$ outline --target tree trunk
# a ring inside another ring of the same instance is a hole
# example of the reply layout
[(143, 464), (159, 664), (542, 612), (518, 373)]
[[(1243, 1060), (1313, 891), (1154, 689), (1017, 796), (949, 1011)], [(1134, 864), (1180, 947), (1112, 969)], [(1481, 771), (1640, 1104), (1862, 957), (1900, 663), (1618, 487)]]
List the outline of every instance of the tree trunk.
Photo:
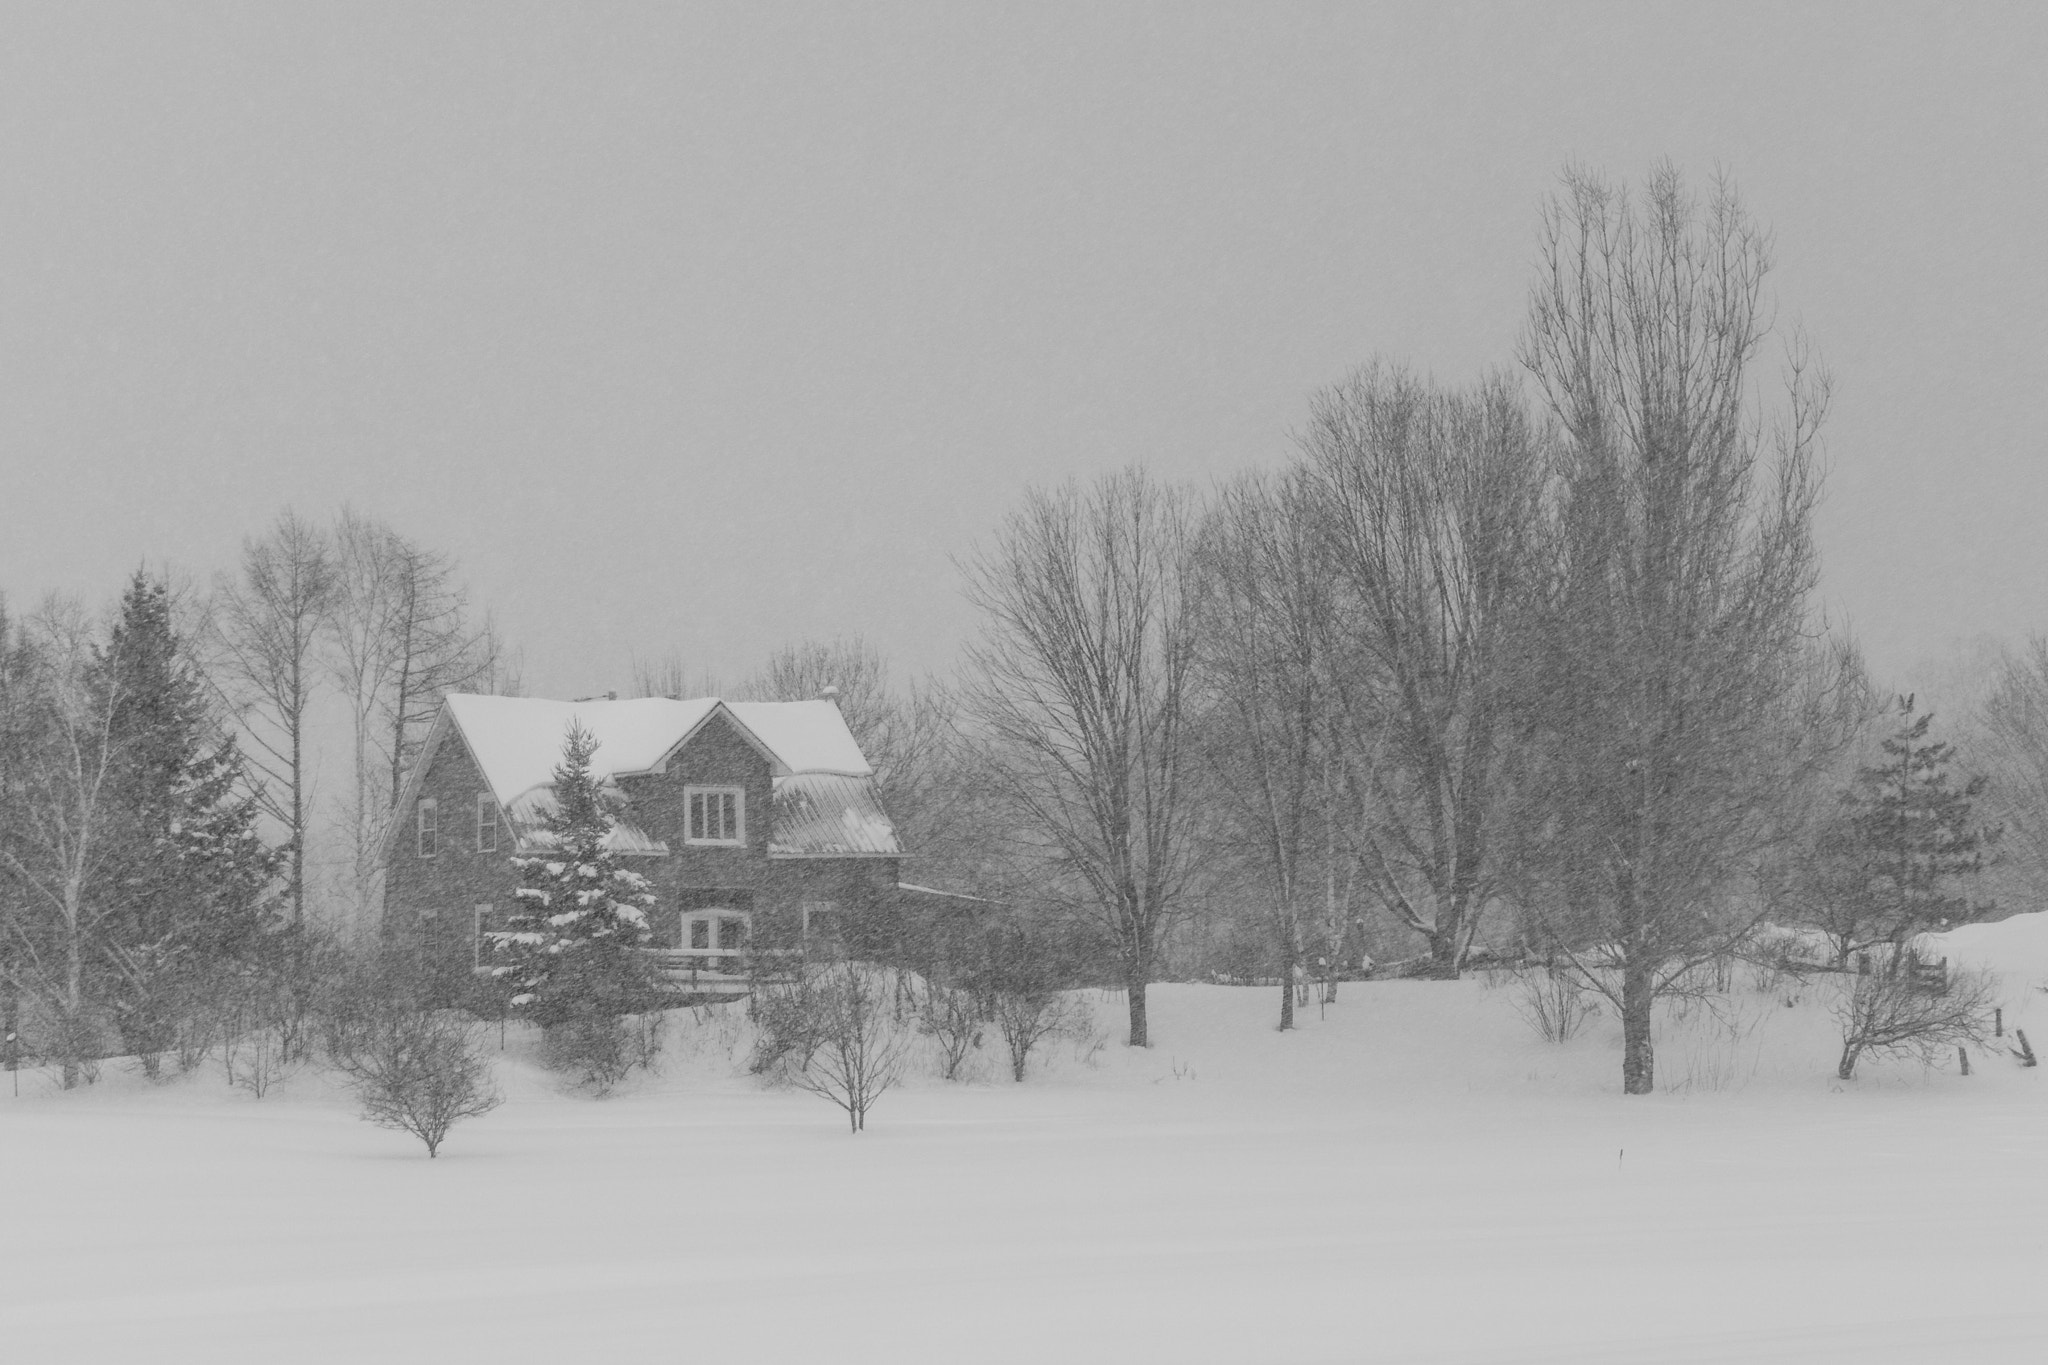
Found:
[(1854, 1070), (1861, 1051), (1861, 1045), (1846, 1041), (1838, 1066), (1838, 1079), (1845, 1081), (1853, 1079)]
[(80, 889), (75, 880), (65, 890), (67, 921), (66, 946), (65, 1025), (62, 1037), (62, 1087), (67, 1090), (77, 1087), (82, 1077), (80, 1045), (83, 1036), (82, 1019), (84, 1009), (82, 915)]
[(1146, 991), (1149, 974), (1145, 964), (1138, 962), (1127, 967), (1126, 983), (1129, 1011), (1129, 1028), (1128, 1047), (1150, 1047), (1148, 1027)]
[(1289, 1031), (1295, 1027), (1295, 979), (1300, 959), (1300, 954), (1293, 907), (1291, 898), (1283, 897), (1282, 922), (1282, 956), (1280, 977), (1281, 993), (1281, 1006), (1279, 1031)]
[[(305, 876), (305, 822), (303, 780), (304, 766), (303, 743), (303, 713), (295, 711), (290, 717), (290, 785), (291, 813), (290, 836), (291, 876), (290, 893), (293, 926), (302, 928), (304, 920)], [(303, 696), (303, 685), (299, 675), (300, 664), (294, 662), (294, 696)]]
[(1623, 983), (1622, 1017), (1624, 1036), (1624, 1094), (1650, 1094), (1654, 1088), (1654, 1065), (1652, 1031), (1653, 968), (1631, 963), (1624, 968)]
[(1430, 959), (1428, 974), (1431, 979), (1454, 980), (1460, 978), (1462, 966), (1462, 916), (1450, 916), (1447, 927), (1440, 927), (1429, 935)]

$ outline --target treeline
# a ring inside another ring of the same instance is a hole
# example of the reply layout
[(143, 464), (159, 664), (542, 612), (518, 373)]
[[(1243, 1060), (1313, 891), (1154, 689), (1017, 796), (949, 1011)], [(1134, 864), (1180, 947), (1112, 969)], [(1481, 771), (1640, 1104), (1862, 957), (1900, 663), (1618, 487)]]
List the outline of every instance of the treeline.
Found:
[[(9, 1065), (33, 1055), (60, 1066), (67, 1086), (89, 1078), (97, 1057), (133, 1053), (153, 1075), (168, 1054), (188, 1063), (234, 1034), (307, 1017), (322, 927), (362, 923), (378, 902), (382, 844), (399, 787), (445, 691), (507, 684), (506, 660), (488, 621), (474, 619), (451, 561), (368, 517), (345, 511), (332, 526), (314, 526), (287, 512), (203, 593), (139, 571), (105, 619), (60, 598), (17, 620), (0, 604), (0, 977)], [(325, 696), (343, 704), (349, 747), (347, 791), (322, 807), (311, 790), (314, 704)], [(309, 848), (322, 836), (340, 852), (320, 888), (329, 911), (308, 924)]]
[[(1510, 370), (1458, 387), (1380, 363), (1315, 396), (1294, 460), (1201, 495), (1133, 469), (1087, 485), (1035, 490), (966, 565), (969, 593), (984, 619), (957, 692), (962, 769), (988, 813), (980, 846), (1005, 864), (986, 875), (1047, 918), (1085, 925), (1129, 995), (1131, 1043), (1147, 1042), (1146, 987), (1192, 922), (1256, 933), (1288, 1027), (1301, 974), (1332, 971), (1364, 911), (1413, 934), (1416, 974), (1457, 976), (1477, 946), (1556, 962), (1610, 1001), (1624, 1028), (1624, 1089), (1653, 1088), (1652, 1008), (1770, 920), (1821, 926), (1842, 954), (1990, 912), (1965, 889), (1989, 847), (1970, 810), (1984, 786), (1959, 776), (1911, 706), (1891, 728), (1853, 648), (1818, 612), (1813, 524), (1828, 385), (1799, 338), (1771, 337), (1767, 239), (1723, 183), (1697, 196), (1667, 167), (1634, 193), (1574, 171), (1545, 208), (1536, 279)], [(2048, 664), (2016, 665), (2005, 693), (2048, 698)], [(2008, 699), (2001, 722), (2039, 735), (2039, 723)]]

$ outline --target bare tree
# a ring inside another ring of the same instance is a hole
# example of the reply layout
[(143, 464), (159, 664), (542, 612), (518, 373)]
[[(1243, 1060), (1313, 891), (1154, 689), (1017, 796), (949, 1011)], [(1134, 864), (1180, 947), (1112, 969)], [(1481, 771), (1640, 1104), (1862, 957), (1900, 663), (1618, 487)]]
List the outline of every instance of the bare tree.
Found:
[(1044, 895), (1059, 909), (1090, 921), (1114, 949), (1129, 1001), (1131, 1046), (1149, 1046), (1146, 994), (1164, 932), (1184, 910), (1198, 843), (1188, 785), (1195, 625), (1190, 613), (1191, 507), (1188, 495), (1133, 469), (1105, 477), (1088, 489), (1034, 490), (1004, 523), (994, 543), (965, 566), (968, 598), (984, 613), (984, 640), (968, 654), (971, 676), (963, 694), (979, 761), (1017, 827), (1045, 859)]
[(1513, 805), (1505, 769), (1514, 747), (1503, 742), (1527, 683), (1527, 634), (1540, 593), (1541, 503), (1547, 473), (1543, 444), (1513, 385), (1498, 375), (1468, 392), (1443, 391), (1398, 370), (1375, 366), (1318, 395), (1303, 446), (1321, 566), (1331, 577), (1333, 606), (1319, 615), (1329, 637), (1323, 651), (1338, 726), (1337, 767), (1353, 806), (1348, 828), (1370, 887), (1401, 923), (1425, 938), (1436, 975), (1457, 976), (1484, 910), (1497, 894), (1496, 834)]
[(830, 966), (811, 982), (807, 997), (811, 1050), (801, 1065), (788, 1071), (793, 1085), (832, 1101), (846, 1112), (851, 1133), (864, 1132), (865, 1116), (876, 1100), (899, 1082), (915, 1033), (892, 1008), (898, 984), (889, 970), (856, 961)]
[(0, 846), (0, 863), (24, 898), (11, 923), (10, 986), (39, 1000), (55, 1022), (54, 1052), (61, 1064), (64, 1087), (72, 1088), (85, 1078), (93, 1052), (87, 973), (96, 933), (108, 909), (89, 894), (102, 866), (115, 851), (115, 785), (120, 757), (113, 730), (124, 697), (116, 684), (95, 688), (88, 681), (93, 626), (77, 604), (53, 598), (29, 624), (32, 646), (18, 657), (33, 666), (33, 676), (11, 679), (18, 703), (33, 708), (11, 778), (14, 826)]
[(261, 808), (287, 830), (292, 924), (304, 926), (310, 801), (306, 721), (322, 669), (315, 653), (335, 599), (337, 580), (328, 535), (287, 509), (264, 538), (244, 540), (240, 575), (219, 579), (213, 604), (209, 678), (240, 723), (246, 752), (260, 781), (256, 787)]
[(1652, 1004), (1755, 922), (1757, 868), (1787, 836), (1791, 809), (1842, 735), (1812, 724), (1829, 714), (1827, 686), (1815, 686), (1809, 596), (1817, 570), (1809, 528), (1819, 485), (1815, 451), (1827, 387), (1793, 350), (1787, 411), (1767, 425), (1749, 399), (1748, 374), (1769, 330), (1762, 303), (1768, 244), (1724, 182), (1701, 204), (1669, 165), (1655, 170), (1639, 200), (1575, 169), (1545, 211), (1539, 274), (1521, 355), (1567, 435), (1559, 466), (1553, 598), (1545, 629), (1540, 800), (1552, 817), (1543, 840), (1555, 893), (1536, 907), (1556, 945), (1579, 956), (1623, 1019), (1625, 1092), (1653, 1090)]
[(698, 669), (693, 682), (686, 658), (679, 652), (671, 652), (656, 658), (633, 657), (630, 667), (632, 694), (639, 697), (704, 697), (720, 695), (723, 689), (718, 680), (708, 669)]
[(1302, 957), (1304, 902), (1312, 898), (1319, 830), (1329, 817), (1323, 781), (1328, 720), (1323, 647), (1331, 601), (1315, 547), (1307, 482), (1297, 475), (1278, 480), (1254, 473), (1222, 488), (1203, 526), (1199, 544), (1198, 675), (1205, 704), (1199, 749), (1206, 756), (1214, 800), (1236, 832), (1271, 897), (1270, 927), (1280, 956), (1280, 1030), (1294, 1027), (1296, 969)]
[(2021, 897), (2038, 901), (2048, 885), (2048, 636), (2034, 635), (2017, 651), (2005, 651), (1997, 666), (1990, 692), (1978, 706), (1972, 729), (1980, 742), (1969, 746), (1970, 763), (1991, 778), (1983, 803), (1986, 813), (2002, 825), (2001, 870)]
[(498, 671), (496, 631), (470, 622), (466, 595), (455, 579), (453, 562), (350, 508), (341, 514), (334, 535), (335, 589), (328, 621), (331, 673), (350, 710), (353, 783), (343, 806), (350, 847), (350, 884), (360, 913), (375, 903), (384, 837), (405, 778), (444, 695), (485, 683)]

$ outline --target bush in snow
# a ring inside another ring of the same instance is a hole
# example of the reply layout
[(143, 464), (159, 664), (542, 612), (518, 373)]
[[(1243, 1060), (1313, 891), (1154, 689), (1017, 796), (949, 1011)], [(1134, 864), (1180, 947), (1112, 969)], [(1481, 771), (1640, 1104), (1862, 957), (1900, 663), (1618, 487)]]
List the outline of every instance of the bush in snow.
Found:
[(1041, 937), (1016, 929), (998, 934), (990, 943), (983, 978), (995, 1024), (1004, 1042), (1014, 1080), (1021, 1082), (1025, 1077), (1031, 1054), (1047, 1038), (1070, 1035), (1085, 1028), (1090, 1018), (1086, 1009), (1063, 992), (1062, 970), (1054, 946)]
[(1519, 971), (1519, 987), (1514, 1004), (1515, 1011), (1547, 1042), (1560, 1043), (1568, 1041), (1591, 1019), (1599, 1014), (1598, 1004), (1588, 998), (1585, 984), (1576, 970), (1547, 965), (1525, 967)]
[(799, 988), (785, 992), (773, 1008), (785, 1016), (774, 1021), (785, 1046), (777, 1059), (755, 1070), (770, 1070), (796, 1087), (832, 1101), (846, 1113), (851, 1133), (864, 1131), (866, 1114), (878, 1098), (899, 1082), (916, 1035), (897, 1006), (897, 973), (865, 963), (849, 962), (810, 973)]
[(814, 986), (823, 971), (806, 968), (790, 980), (758, 984), (748, 997), (748, 1017), (755, 1027), (755, 1041), (748, 1065), (749, 1072), (759, 1075), (784, 1075), (807, 1068), (821, 1040)]
[(540, 1057), (551, 1070), (575, 1075), (581, 1086), (600, 1098), (608, 1094), (634, 1070), (651, 1069), (660, 1054), (665, 1037), (666, 1016), (658, 1011), (632, 1017), (588, 1010), (556, 1023), (544, 1032)]
[(947, 1080), (956, 1080), (969, 1054), (980, 1048), (988, 1013), (985, 1002), (970, 991), (927, 982), (917, 994), (917, 1025), (919, 1032), (933, 1039), (937, 1046), (940, 1075)]
[(410, 1133), (422, 1141), (432, 1159), (454, 1123), (490, 1112), (500, 1103), (482, 1049), (481, 1026), (457, 1012), (430, 1008), (393, 999), (366, 1014), (348, 1034), (344, 1049), (333, 1059), (359, 1099), (361, 1117), (378, 1126)]
[(1950, 1047), (1981, 1040), (1991, 1034), (1996, 997), (1995, 981), (1985, 973), (1972, 971), (1951, 972), (1942, 991), (1930, 990), (1916, 981), (1911, 971), (1893, 970), (1853, 978), (1835, 1005), (1834, 1014), (1842, 1029), (1843, 1047), (1838, 1064), (1838, 1078), (1852, 1080), (1857, 1062), (1866, 1054), (1913, 1056), (1930, 1063)]
[(622, 1019), (654, 1009), (659, 1001), (658, 985), (638, 949), (648, 938), (647, 910), (656, 901), (644, 877), (618, 866), (606, 843), (616, 823), (589, 765), (597, 743), (587, 730), (572, 722), (565, 740), (563, 762), (554, 770), (554, 806), (544, 817), (546, 852), (511, 859), (522, 880), (515, 893), (515, 910), (503, 930), (495, 932), (492, 974), (514, 1011), (542, 1025), (551, 1035), (544, 1055), (582, 1073), (596, 1087), (607, 1089), (615, 1065), (644, 1065), (653, 1052), (635, 1043)]

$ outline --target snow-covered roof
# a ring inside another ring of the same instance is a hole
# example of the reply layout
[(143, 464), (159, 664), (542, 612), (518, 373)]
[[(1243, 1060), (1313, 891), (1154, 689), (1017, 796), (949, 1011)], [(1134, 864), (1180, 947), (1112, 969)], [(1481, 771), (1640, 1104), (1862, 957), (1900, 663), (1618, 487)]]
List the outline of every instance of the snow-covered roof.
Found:
[(654, 771), (714, 714), (722, 710), (769, 756), (777, 776), (799, 773), (829, 773), (862, 778), (873, 774), (834, 702), (828, 701), (723, 703), (719, 698), (561, 701), (452, 693), (446, 698), (447, 715), (460, 732), (498, 800), (508, 808), (526, 792), (551, 785), (569, 723), (578, 721), (598, 742), (590, 764), (598, 779)]
[[(553, 787), (531, 788), (506, 806), (506, 814), (518, 844), (523, 848), (545, 848), (555, 846), (555, 837), (546, 826), (546, 818), (558, 808)], [(634, 855), (665, 855), (670, 850), (666, 842), (651, 835), (625, 813), (616, 816), (612, 829), (603, 844), (615, 853)], [(614, 796), (617, 789), (607, 788)]]
[(829, 773), (859, 777), (872, 776), (873, 770), (861, 752), (836, 703), (825, 699), (794, 702), (726, 702), (727, 709), (763, 744), (775, 754), (790, 773)]
[(893, 824), (879, 802), (872, 779), (829, 773), (803, 773), (775, 779), (773, 825), (769, 851), (774, 856), (790, 857), (900, 855), (902, 851)]

